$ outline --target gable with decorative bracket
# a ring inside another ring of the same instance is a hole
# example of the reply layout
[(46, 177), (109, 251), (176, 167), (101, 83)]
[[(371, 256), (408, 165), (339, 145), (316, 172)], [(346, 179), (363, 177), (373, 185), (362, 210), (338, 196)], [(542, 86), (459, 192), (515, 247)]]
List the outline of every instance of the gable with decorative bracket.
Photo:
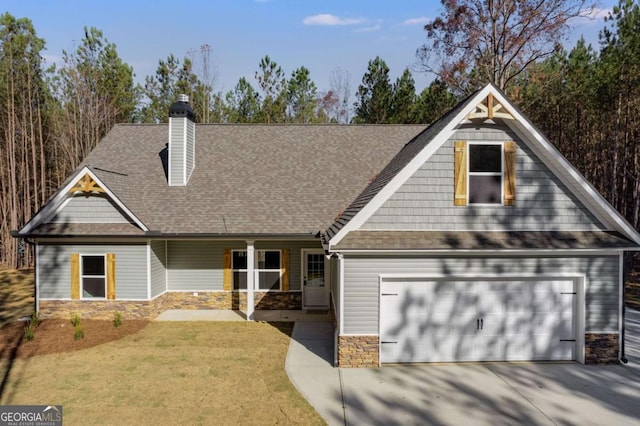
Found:
[(468, 119), (489, 119), (498, 118), (512, 120), (514, 119), (513, 115), (509, 112), (507, 108), (495, 99), (492, 93), (489, 93), (485, 99), (476, 105), (474, 109), (465, 117)]
[(77, 193), (79, 192), (84, 193), (105, 193), (104, 189), (100, 187), (98, 183), (87, 173), (83, 177), (78, 180), (74, 186), (70, 188), (69, 193)]

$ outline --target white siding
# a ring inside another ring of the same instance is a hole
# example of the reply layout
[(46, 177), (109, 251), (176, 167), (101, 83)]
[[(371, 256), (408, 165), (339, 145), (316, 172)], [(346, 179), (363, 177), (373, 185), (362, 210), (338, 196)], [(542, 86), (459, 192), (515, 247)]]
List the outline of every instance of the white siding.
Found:
[(71, 272), (70, 261), (72, 253), (89, 254), (99, 254), (114, 253), (116, 265), (116, 299), (147, 299), (147, 253), (146, 245), (98, 244), (94, 245), (82, 244), (52, 244), (48, 245), (41, 242), (38, 246), (38, 272), (40, 288), (39, 297), (43, 299), (70, 299)]
[(486, 275), (510, 277), (517, 277), (522, 275), (551, 276), (555, 274), (577, 274), (586, 276), (586, 314), (585, 325), (587, 331), (600, 332), (608, 332), (618, 329), (619, 299), (618, 256), (596, 257), (537, 257), (533, 256), (519, 257), (467, 257), (351, 256), (345, 255), (344, 290), (344, 329), (346, 334), (378, 334), (378, 320), (379, 278), (380, 274), (419, 274), (424, 277), (435, 276), (453, 277), (475, 275)]
[(184, 134), (187, 118), (170, 118), (170, 127), (171, 131), (169, 136), (170, 140), (169, 155), (169, 178), (172, 186), (181, 186), (185, 185), (184, 173), (185, 171), (185, 141)]
[[(504, 126), (495, 126), (476, 128), (466, 125), (458, 129), (452, 138), (448, 141), (394, 194), (374, 214), (360, 229), (385, 230), (595, 230), (604, 228), (598, 221), (511, 130)], [(515, 207), (491, 206), (453, 206), (454, 158), (454, 140), (502, 142), (512, 140), (518, 144), (516, 171), (516, 203)]]
[(187, 183), (189, 179), (195, 166), (195, 123), (190, 120), (186, 120), (186, 132), (187, 130), (186, 139), (186, 171)]
[(161, 240), (154, 240), (150, 242), (151, 254), (150, 260), (151, 264), (150, 273), (151, 271), (151, 298), (155, 297), (166, 291), (166, 276), (165, 257), (166, 259), (165, 241)]

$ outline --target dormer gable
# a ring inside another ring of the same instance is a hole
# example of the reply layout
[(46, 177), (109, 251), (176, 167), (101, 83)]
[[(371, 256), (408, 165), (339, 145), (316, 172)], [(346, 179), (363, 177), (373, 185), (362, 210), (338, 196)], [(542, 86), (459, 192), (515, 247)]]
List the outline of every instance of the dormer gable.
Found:
[[(336, 220), (327, 232), (325, 249), (329, 250), (340, 242), (349, 232), (362, 229), (422, 230), (427, 229), (504, 231), (514, 227), (529, 230), (572, 230), (592, 229), (618, 232), (636, 243), (640, 243), (640, 235), (593, 187), (522, 114), (499, 90), (490, 84), (470, 96), (406, 145), (387, 166)], [(494, 145), (495, 166), (488, 170), (482, 165), (469, 174), (469, 145)], [(491, 190), (492, 195), (480, 197), (482, 202), (469, 201), (469, 180), (475, 180)], [(540, 206), (541, 211), (530, 211), (527, 200)], [(444, 223), (435, 225), (434, 211), (444, 219)], [(538, 194), (529, 193), (537, 186), (544, 189)], [(462, 217), (465, 223), (453, 221), (452, 216)], [(432, 176), (424, 175), (425, 168), (432, 168)], [(518, 214), (531, 217), (529, 222), (521, 220)], [(560, 216), (568, 212), (571, 218), (568, 222)], [(456, 161), (456, 140), (459, 154)]]
[[(53, 198), (20, 230), (19, 234), (27, 235), (35, 229), (42, 225), (89, 224), (129, 224), (143, 231), (148, 231), (147, 227), (140, 221), (92, 171), (89, 167), (84, 167), (75, 174), (63, 188), (55, 194)], [(64, 226), (46, 227), (59, 232)]]

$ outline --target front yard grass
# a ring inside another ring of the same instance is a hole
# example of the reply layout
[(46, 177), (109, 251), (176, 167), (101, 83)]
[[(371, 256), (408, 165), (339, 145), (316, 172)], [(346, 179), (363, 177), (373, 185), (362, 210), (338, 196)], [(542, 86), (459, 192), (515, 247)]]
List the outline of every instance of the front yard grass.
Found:
[(323, 424), (323, 420), (295, 389), (286, 375), (284, 364), (293, 324), (284, 323), (200, 322), (152, 322), (139, 332), (114, 341), (87, 349), (14, 360), (0, 398), (0, 404), (62, 404), (65, 424), (221, 424)]

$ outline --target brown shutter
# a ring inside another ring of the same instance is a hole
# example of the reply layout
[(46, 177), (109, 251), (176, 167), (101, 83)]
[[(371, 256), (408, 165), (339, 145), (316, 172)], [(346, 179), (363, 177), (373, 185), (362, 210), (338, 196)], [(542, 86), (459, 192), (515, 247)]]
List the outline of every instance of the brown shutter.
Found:
[(454, 141), (454, 205), (459, 206), (465, 206), (467, 203), (467, 145), (465, 141)]
[(516, 156), (517, 146), (514, 141), (508, 141), (504, 143), (504, 206), (514, 206), (516, 199)]
[(225, 248), (223, 256), (223, 290), (227, 291), (231, 291), (233, 288), (232, 260), (231, 250)]
[(289, 269), (290, 257), (288, 249), (283, 249), (282, 251), (281, 268), (282, 272), (281, 291), (289, 291), (290, 286), (289, 277)]
[(106, 274), (107, 288), (107, 300), (115, 300), (116, 296), (116, 279), (115, 272), (116, 274), (115, 265), (115, 254), (111, 253), (106, 254), (107, 268)]
[(78, 253), (71, 253), (71, 260), (70, 264), (71, 268), (71, 299), (80, 299), (80, 266), (79, 261), (80, 257)]

